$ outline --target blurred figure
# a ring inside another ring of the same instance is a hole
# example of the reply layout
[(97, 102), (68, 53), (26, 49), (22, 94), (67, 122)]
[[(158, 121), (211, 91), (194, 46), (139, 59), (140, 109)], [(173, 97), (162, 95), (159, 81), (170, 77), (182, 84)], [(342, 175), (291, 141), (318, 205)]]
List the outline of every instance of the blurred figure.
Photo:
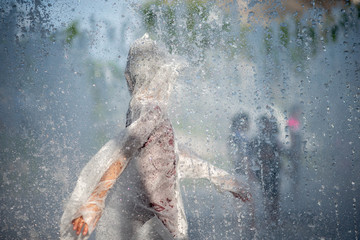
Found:
[(241, 113), (236, 114), (232, 119), (231, 130), (231, 134), (229, 138), (229, 152), (231, 159), (234, 163), (235, 171), (238, 174), (246, 176), (251, 183), (256, 180), (256, 176), (255, 172), (260, 170), (258, 166), (253, 162), (253, 158), (250, 156), (252, 151), (251, 150), (249, 135), (250, 128), (249, 117), (247, 113)]
[(291, 108), (290, 112), (290, 115), (288, 121), (288, 127), (289, 129), (290, 141), (289, 158), (291, 166), (291, 170), (290, 174), (293, 181), (293, 188), (294, 197), (296, 197), (298, 189), (297, 188), (299, 184), (299, 176), (300, 172), (299, 171), (301, 158), (302, 138), (300, 134), (300, 120), (301, 110), (300, 106), (296, 105), (295, 105)]
[(277, 123), (274, 117), (269, 118), (266, 116), (262, 116), (259, 121), (259, 126), (260, 134), (256, 140), (252, 142), (252, 146), (254, 154), (254, 157), (256, 157), (260, 166), (260, 172), (261, 170), (260, 179), (264, 200), (265, 211), (265, 215), (267, 222), (278, 226), (279, 216), (279, 201), (280, 179), (280, 154), (281, 148), (280, 144), (277, 139), (278, 129)]
[(255, 218), (256, 213), (256, 205), (255, 201), (256, 195), (259, 195), (259, 183), (260, 169), (259, 165), (254, 162), (254, 157), (250, 154), (252, 154), (250, 135), (250, 124), (249, 115), (243, 112), (239, 112), (233, 116), (231, 123), (231, 132), (228, 143), (229, 153), (231, 160), (233, 161), (236, 174), (240, 175), (245, 176), (252, 195), (253, 195), (254, 199), (249, 205), (248, 213), (241, 211), (239, 218), (240, 220), (244, 217), (250, 220), (250, 227), (246, 229), (251, 231), (245, 234), (251, 238), (257, 238), (257, 230)]

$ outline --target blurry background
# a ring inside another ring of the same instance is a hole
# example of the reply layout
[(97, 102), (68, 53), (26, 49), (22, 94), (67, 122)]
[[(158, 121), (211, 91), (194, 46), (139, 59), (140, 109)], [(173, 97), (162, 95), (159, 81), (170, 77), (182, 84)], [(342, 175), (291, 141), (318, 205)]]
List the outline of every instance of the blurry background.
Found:
[[(0, 100), (1, 218), (0, 239), (58, 239), (59, 223), (63, 207), (74, 187), (80, 170), (98, 149), (125, 126), (125, 115), (130, 99), (123, 74), (130, 44), (147, 31), (153, 39), (165, 44), (169, 51), (186, 58), (190, 65), (181, 75), (175, 87), (171, 105), (171, 118), (179, 141), (191, 147), (201, 156), (216, 165), (233, 172), (234, 164), (227, 149), (232, 116), (241, 111), (249, 114), (252, 138), (259, 134), (255, 119), (264, 114), (275, 116), (279, 129), (278, 141), (286, 148), (290, 146), (290, 135), (287, 122), (294, 105), (300, 110), (300, 129), (301, 141), (298, 195), (292, 196), (291, 172), (287, 167), (291, 159), (287, 156), (281, 156), (282, 163), (280, 200), (282, 225), (281, 237), (285, 239), (359, 239), (360, 218), (359, 191), (360, 175), (359, 151), (360, 37), (360, 10), (358, 1), (258, 1), (254, 0), (222, 1), (193, 0), (175, 1), (156, 0), (152, 1), (39, 1), (12, 0), (0, 2)], [(234, 214), (231, 195), (218, 195), (206, 182), (185, 180), (183, 191), (190, 227), (190, 239), (241, 239), (241, 216)]]

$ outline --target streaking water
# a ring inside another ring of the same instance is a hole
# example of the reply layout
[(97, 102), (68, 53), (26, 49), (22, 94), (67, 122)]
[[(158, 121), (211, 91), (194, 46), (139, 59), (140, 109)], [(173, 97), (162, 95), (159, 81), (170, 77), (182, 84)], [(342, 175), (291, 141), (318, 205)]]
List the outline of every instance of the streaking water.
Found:
[[(228, 156), (226, 142), (230, 133), (229, 129), (231, 116), (241, 110), (248, 112), (252, 121), (251, 138), (258, 135), (255, 119), (263, 113), (274, 114), (278, 121), (280, 130), (279, 139), (285, 146), (289, 146), (289, 131), (285, 126), (292, 104), (300, 104), (303, 112), (301, 116), (303, 147), (298, 195), (294, 200), (290, 178), (285, 166), (282, 175), (280, 235), (285, 239), (300, 235), (309, 238), (334, 238), (355, 239), (359, 237), (359, 163), (358, 159), (359, 139), (358, 109), (359, 75), (359, 25), (358, 10), (335, 8), (333, 13), (338, 28), (335, 42), (331, 38), (331, 27), (324, 38), (320, 33), (327, 23), (318, 19), (319, 11), (308, 12), (298, 24), (292, 18), (285, 22), (290, 34), (286, 48), (281, 41), (282, 25), (274, 23), (266, 28), (262, 25), (251, 25), (247, 31), (234, 25), (234, 18), (229, 18), (232, 26), (229, 31), (221, 32), (224, 16), (216, 7), (209, 7), (211, 17), (207, 20), (213, 33), (196, 24), (194, 31), (198, 33), (196, 43), (189, 43), (184, 34), (166, 45), (193, 62), (186, 75), (179, 80), (172, 102), (173, 110), (171, 117), (179, 140), (192, 147), (203, 157), (218, 165), (231, 170), (233, 165)], [(79, 0), (74, 7), (82, 34), (74, 38), (72, 46), (65, 43), (63, 30), (75, 19), (71, 13), (48, 21), (46, 17), (40, 18), (28, 3), (16, 8), (29, 14), (16, 18), (16, 10), (2, 12), (0, 30), (2, 34), (0, 61), (1, 131), (2, 135), (0, 153), (2, 161), (1, 176), (1, 214), (3, 218), (0, 237), (10, 239), (23, 238), (40, 239), (57, 237), (59, 222), (64, 203), (73, 189), (80, 170), (103, 143), (124, 127), (129, 98), (123, 74), (129, 44), (145, 32), (139, 12), (140, 3), (119, 6), (109, 1), (102, 6), (108, 13), (126, 21), (101, 20), (106, 17), (96, 15), (93, 21), (87, 17), (91, 11), (97, 12), (98, 6), (86, 10), (90, 4)], [(183, 192), (189, 223), (190, 239), (238, 239), (247, 223), (241, 220), (242, 206), (227, 195), (219, 195), (212, 186), (200, 181), (183, 183)], [(43, 7), (52, 16), (56, 16), (69, 6), (65, 2)], [(178, 6), (176, 26), (185, 32), (184, 6)], [(161, 24), (153, 33), (154, 38), (166, 38), (165, 28)], [(315, 32), (315, 45), (307, 27), (309, 21)], [(201, 41), (206, 34), (211, 44), (204, 48)], [(51, 22), (56, 22), (57, 34), (54, 42)], [(221, 42), (234, 36), (241, 36), (232, 43)], [(342, 25), (342, 16), (345, 12), (349, 16)], [(201, 19), (195, 19), (197, 24), (207, 25)], [(262, 210), (260, 205), (259, 209), (260, 223)], [(18, 27), (16, 19), (22, 23)]]

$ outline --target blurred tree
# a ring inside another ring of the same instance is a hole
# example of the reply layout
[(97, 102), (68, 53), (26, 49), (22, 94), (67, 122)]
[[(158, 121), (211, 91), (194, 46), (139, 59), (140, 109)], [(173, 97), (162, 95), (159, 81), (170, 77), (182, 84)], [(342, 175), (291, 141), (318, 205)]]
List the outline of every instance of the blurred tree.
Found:
[[(151, 0), (144, 3), (141, 11), (145, 27), (152, 37), (163, 40), (171, 51), (189, 54), (200, 53), (197, 59), (201, 59), (205, 49), (220, 48), (232, 55), (237, 52), (250, 58), (251, 54), (246, 46), (249, 46), (247, 37), (254, 29), (254, 24), (260, 23), (266, 29), (264, 35), (264, 48), (267, 53), (274, 52), (273, 48), (278, 38), (281, 45), (290, 50), (296, 67), (308, 53), (304, 51), (304, 45), (310, 45), (309, 53), (315, 55), (319, 45), (331, 41), (336, 41), (339, 31), (351, 27), (358, 27), (359, 11), (359, 5), (355, 5), (348, 1), (309, 1), (305, 0), (297, 1), (282, 1), (278, 3), (268, 2), (248, 3), (241, 0), (237, 1), (198, 1), (194, 0), (182, 1), (171, 1)], [(343, 8), (340, 19), (332, 9), (339, 7)], [(289, 45), (290, 39), (294, 34), (298, 43)], [(307, 10), (313, 10), (316, 14), (302, 17)], [(238, 8), (238, 15), (231, 14), (229, 9)], [(293, 31), (290, 27), (292, 20), (297, 28)], [(250, 14), (251, 17), (239, 22), (242, 18)], [(186, 24), (181, 23), (184, 19)], [(280, 29), (275, 31), (276, 27)], [(274, 34), (280, 35), (275, 37)]]

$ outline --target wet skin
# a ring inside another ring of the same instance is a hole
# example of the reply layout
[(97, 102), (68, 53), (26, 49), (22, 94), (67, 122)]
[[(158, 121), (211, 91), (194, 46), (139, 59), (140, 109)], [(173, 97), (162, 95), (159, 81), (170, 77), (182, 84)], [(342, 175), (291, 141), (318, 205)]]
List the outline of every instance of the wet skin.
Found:
[[(100, 181), (104, 181), (116, 179), (119, 176), (122, 169), (123, 168), (120, 162), (114, 162), (110, 167), (105, 173), (103, 176)], [(83, 216), (80, 216), (72, 221), (73, 226), (73, 230), (77, 232), (76, 233), (78, 236), (81, 232), (81, 231), (83, 227), (83, 231), (82, 233), (85, 237), (87, 234), (89, 229), (88, 224), (84, 222)], [(93, 194), (90, 198), (90, 200), (98, 198), (103, 198), (107, 193), (108, 189), (99, 192), (95, 190), (96, 194)], [(85, 206), (88, 209), (92, 209), (95, 211), (100, 211), (99, 207), (95, 204), (89, 204)], [(95, 221), (95, 225), (97, 223), (101, 216), (100, 214)]]

